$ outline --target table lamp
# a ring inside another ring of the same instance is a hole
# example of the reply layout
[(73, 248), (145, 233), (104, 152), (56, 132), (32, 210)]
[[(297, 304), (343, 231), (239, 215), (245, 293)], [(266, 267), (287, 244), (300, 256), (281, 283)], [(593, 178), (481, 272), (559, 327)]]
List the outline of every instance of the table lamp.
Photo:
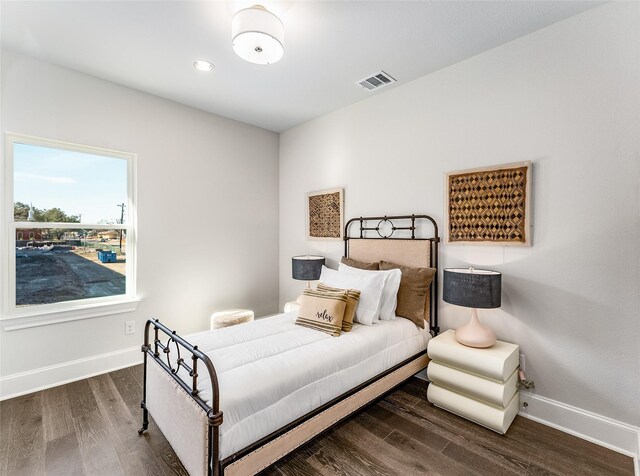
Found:
[(496, 336), (493, 330), (479, 321), (477, 313), (478, 308), (488, 309), (501, 307), (501, 273), (489, 270), (481, 270), (471, 267), (467, 269), (461, 268), (444, 268), (443, 298), (446, 303), (472, 308), (470, 321), (456, 330), (455, 335), (457, 341), (464, 345), (479, 348), (485, 348), (493, 346), (496, 341)]
[(292, 278), (298, 280), (307, 280), (307, 288), (310, 288), (310, 281), (319, 279), (321, 274), (322, 267), (325, 263), (325, 258), (320, 256), (308, 255), (304, 255), (300, 256), (296, 256), (292, 257)]

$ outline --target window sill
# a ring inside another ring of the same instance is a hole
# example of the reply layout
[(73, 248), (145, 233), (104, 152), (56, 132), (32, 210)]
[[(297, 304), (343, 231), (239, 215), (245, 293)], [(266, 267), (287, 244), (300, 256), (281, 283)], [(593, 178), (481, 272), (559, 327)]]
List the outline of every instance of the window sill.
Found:
[(0, 324), (5, 331), (10, 331), (35, 327), (50, 325), (60, 323), (135, 311), (140, 300), (139, 298), (129, 298), (112, 302), (105, 302), (79, 305), (58, 310), (39, 311), (30, 309), (25, 311), (19, 310), (7, 315), (0, 320)]

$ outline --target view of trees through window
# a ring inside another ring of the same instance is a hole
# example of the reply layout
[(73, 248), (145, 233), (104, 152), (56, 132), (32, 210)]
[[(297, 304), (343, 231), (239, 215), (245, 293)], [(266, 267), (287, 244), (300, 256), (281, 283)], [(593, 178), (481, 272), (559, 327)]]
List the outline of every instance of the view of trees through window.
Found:
[(35, 144), (13, 142), (13, 171), (14, 219), (10, 228), (15, 240), (15, 306), (20, 307), (122, 295), (126, 294), (126, 276), (128, 197), (128, 163), (126, 159)]
[[(54, 222), (79, 223), (80, 221), (79, 216), (70, 216), (58, 208), (43, 210), (31, 207), (27, 204), (20, 202), (16, 202), (14, 205), (14, 221), (29, 221), (29, 211), (32, 210), (32, 221), (41, 222)], [(64, 235), (65, 229), (46, 229), (46, 239), (53, 239), (58, 240)], [(22, 234), (26, 237), (30, 234)]]

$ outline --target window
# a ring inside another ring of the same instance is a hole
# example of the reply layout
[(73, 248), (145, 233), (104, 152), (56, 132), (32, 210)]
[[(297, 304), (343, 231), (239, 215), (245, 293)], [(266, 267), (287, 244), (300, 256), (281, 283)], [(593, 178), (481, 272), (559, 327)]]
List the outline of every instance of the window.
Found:
[(132, 310), (136, 304), (135, 283), (135, 154), (126, 153), (14, 134), (5, 134), (6, 160), (4, 174), (6, 211), (3, 232), (8, 255), (3, 275), (4, 305), (2, 323), (6, 330)]

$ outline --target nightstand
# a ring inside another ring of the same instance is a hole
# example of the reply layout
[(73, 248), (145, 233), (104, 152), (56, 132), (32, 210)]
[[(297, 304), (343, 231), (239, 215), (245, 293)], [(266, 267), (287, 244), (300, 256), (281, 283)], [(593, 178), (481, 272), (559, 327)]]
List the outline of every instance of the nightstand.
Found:
[(295, 311), (299, 310), (300, 306), (300, 304), (296, 301), (292, 301), (285, 303), (283, 312), (287, 313), (288, 312)]
[(430, 382), (427, 393), (428, 400), (437, 406), (504, 435), (518, 412), (519, 404), (517, 369), (519, 364), (519, 345), (498, 341), (491, 348), (475, 348), (462, 345), (455, 340), (455, 330), (449, 330), (428, 341), (428, 354), (431, 360), (428, 366), (427, 372)]

